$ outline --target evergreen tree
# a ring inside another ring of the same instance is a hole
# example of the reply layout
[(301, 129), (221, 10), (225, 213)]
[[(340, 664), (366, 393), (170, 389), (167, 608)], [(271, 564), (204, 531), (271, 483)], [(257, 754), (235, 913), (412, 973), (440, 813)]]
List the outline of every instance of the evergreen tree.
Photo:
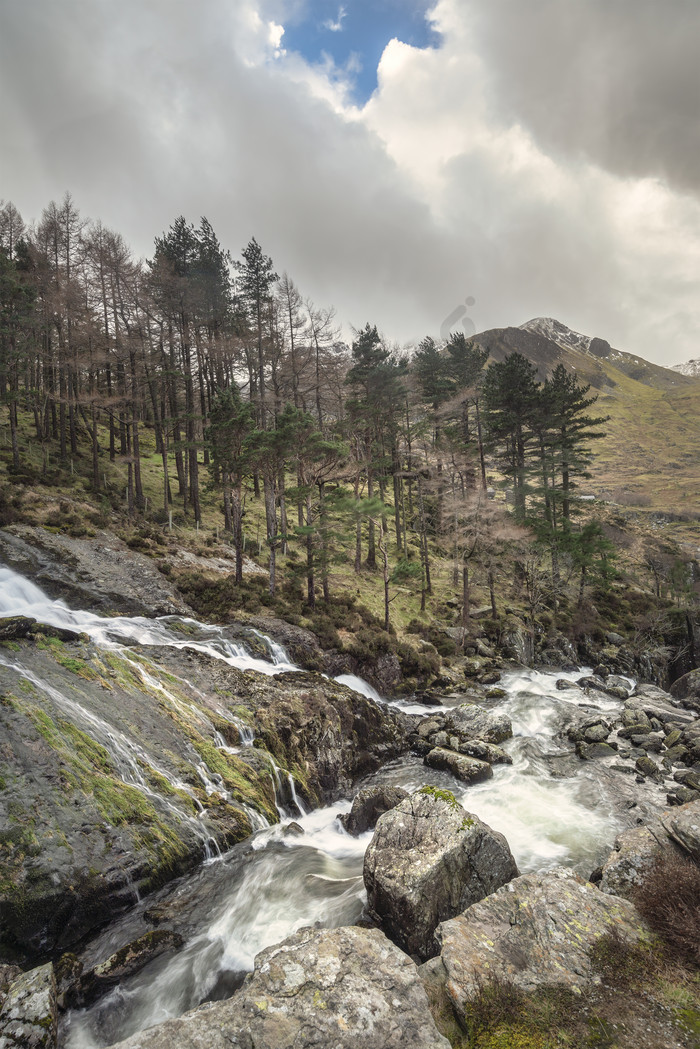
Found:
[(515, 517), (521, 522), (525, 520), (529, 469), (534, 445), (539, 385), (533, 365), (522, 354), (514, 353), (506, 357), (504, 361), (492, 363), (486, 371), (483, 385), (484, 421), (493, 449), (503, 465), (503, 471), (512, 483)]

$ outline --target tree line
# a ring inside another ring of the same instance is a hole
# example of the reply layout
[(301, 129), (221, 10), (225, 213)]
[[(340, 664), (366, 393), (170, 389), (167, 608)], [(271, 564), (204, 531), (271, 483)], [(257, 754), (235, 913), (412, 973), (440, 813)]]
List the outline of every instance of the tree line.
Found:
[[(330, 565), (351, 549), (355, 571), (376, 570), (383, 575), (387, 626), (392, 585), (413, 579), (425, 600), (432, 588), (431, 560), (437, 550), (451, 559), (462, 589), (464, 625), (468, 622), (472, 567), (480, 566), (496, 614), (494, 577), (526, 526), (550, 552), (552, 581), (558, 583), (564, 563), (580, 567), (582, 584), (602, 550), (601, 536), (572, 527), (578, 489), (605, 419), (589, 414), (596, 398), (561, 364), (541, 383), (531, 362), (517, 353), (488, 365), (486, 349), (456, 333), (443, 346), (426, 336), (411, 353), (390, 346), (370, 322), (356, 330), (350, 346), (343, 342), (333, 308), (314, 305), (285, 273), (280, 276), (254, 237), (234, 260), (205, 217), (196, 226), (180, 216), (155, 242), (151, 259), (136, 260), (119, 234), (82, 217), (68, 193), (60, 204), (50, 203), (34, 226), (27, 227), (11, 202), (0, 207), (0, 398), (8, 410), (11, 450), (10, 473), (23, 472), (21, 412), (43, 452), (45, 469), (51, 454), (65, 465), (87, 445), (90, 450), (90, 483), (96, 494), (105, 490), (105, 461), (125, 463), (127, 512), (136, 517), (146, 509), (142, 472), (144, 432), (162, 463), (161, 514), (177, 506), (195, 522), (201, 522), (203, 485), (219, 492), (223, 523), (236, 552), (236, 580), (242, 579), (246, 501), (258, 498), (264, 506), (271, 593), (275, 592), (277, 555), (300, 543), (308, 604), (330, 596)], [(492, 497), (491, 476), (506, 485), (510, 511)]]

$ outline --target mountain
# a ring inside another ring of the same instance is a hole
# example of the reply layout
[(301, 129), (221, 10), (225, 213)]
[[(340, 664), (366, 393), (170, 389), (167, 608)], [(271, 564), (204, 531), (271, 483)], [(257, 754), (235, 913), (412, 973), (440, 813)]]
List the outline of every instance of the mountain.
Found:
[(635, 355), (615, 349), (604, 339), (582, 335), (553, 318), (536, 318), (521, 326), (489, 330), (476, 335), (473, 340), (489, 350), (491, 360), (501, 361), (512, 352), (519, 352), (531, 361), (543, 381), (560, 362), (598, 395), (596, 411), (608, 417), (605, 438), (596, 443), (589, 493), (632, 507), (674, 515), (689, 522), (698, 521), (700, 504), (700, 475), (698, 469), (698, 449), (700, 445), (700, 377), (654, 364)]
[(700, 377), (700, 358), (695, 358), (681, 364), (673, 366), (671, 370), (683, 375), (691, 377)]

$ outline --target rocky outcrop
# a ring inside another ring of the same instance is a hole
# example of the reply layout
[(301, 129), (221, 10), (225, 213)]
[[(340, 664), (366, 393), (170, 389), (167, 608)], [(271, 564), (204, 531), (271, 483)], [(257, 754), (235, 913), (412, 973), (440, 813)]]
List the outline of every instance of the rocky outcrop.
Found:
[(374, 836), (366, 852), (363, 873), (370, 915), (399, 946), (410, 954), (426, 959), (436, 953), (435, 930), (439, 923), (454, 915), (517, 875), (517, 868), (505, 838), (462, 808), (449, 792), (424, 787), (379, 819)]
[(362, 789), (353, 800), (351, 812), (339, 815), (339, 820), (346, 831), (353, 836), (358, 836), (375, 827), (378, 817), (395, 807), (409, 797), (409, 793), (401, 788), (388, 786), (380, 786)]
[(67, 535), (27, 526), (13, 526), (0, 530), (0, 560), (33, 581), (52, 597), (61, 598), (74, 607), (83, 607), (96, 612), (151, 616), (175, 614), (193, 615), (192, 611), (173, 586), (158, 569), (154, 559), (132, 549), (111, 533), (101, 532), (92, 538), (73, 538)]
[(4, 1049), (55, 1049), (58, 1044), (56, 987), (52, 964), (49, 963), (18, 976), (10, 985), (0, 1006), (0, 1046)]
[(429, 1010), (428, 1000), (414, 963), (377, 930), (343, 928), (332, 930), (303, 930), (256, 956), (255, 970), (241, 989), (226, 1001), (205, 1005), (178, 1019), (167, 1022), (119, 1043), (117, 1049), (224, 1049), (264, 1047), (270, 1049), (401, 1049), (414, 1046), (423, 1049), (449, 1049), (449, 1042), (439, 1034)]
[[(224, 849), (250, 834), (252, 809), (276, 822), (275, 778), (284, 789), (292, 773), (299, 795), (310, 804), (328, 803), (350, 792), (354, 781), (403, 751), (409, 719), (315, 673), (283, 674), (273, 677), (238, 669), (191, 649), (143, 648), (132, 656), (95, 647), (85, 640), (69, 644), (40, 634), (14, 643), (12, 652), (0, 652), (0, 916), (0, 957), (28, 962), (48, 951), (63, 952), (147, 893), (203, 861), (209, 850)], [(292, 802), (283, 789), (279, 802)], [(239, 746), (244, 737), (257, 745)]]
[(599, 980), (591, 956), (591, 949), (602, 937), (613, 934), (625, 943), (634, 944), (646, 934), (632, 903), (603, 893), (565, 867), (541, 874), (530, 874), (517, 878), (454, 918), (441, 924), (437, 934), (448, 995), (458, 1016), (464, 1021), (469, 1003), (490, 981), (506, 981), (525, 993), (554, 985), (579, 992)]

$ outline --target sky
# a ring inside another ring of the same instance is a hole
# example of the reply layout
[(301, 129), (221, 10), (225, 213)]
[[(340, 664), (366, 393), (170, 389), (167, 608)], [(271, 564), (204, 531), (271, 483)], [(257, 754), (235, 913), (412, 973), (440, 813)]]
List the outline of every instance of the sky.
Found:
[(0, 0), (0, 199), (13, 201), (26, 221), (39, 220), (43, 207), (70, 191), (82, 214), (120, 232), (137, 255), (151, 256), (154, 241), (181, 213), (196, 225), (204, 215), (236, 258), (252, 236), (317, 306), (334, 306), (346, 333), (369, 322), (400, 346), (448, 330), (482, 331), (547, 316), (654, 362), (670, 365), (700, 356), (700, 67), (700, 2), (690, 0), (248, 0)]

